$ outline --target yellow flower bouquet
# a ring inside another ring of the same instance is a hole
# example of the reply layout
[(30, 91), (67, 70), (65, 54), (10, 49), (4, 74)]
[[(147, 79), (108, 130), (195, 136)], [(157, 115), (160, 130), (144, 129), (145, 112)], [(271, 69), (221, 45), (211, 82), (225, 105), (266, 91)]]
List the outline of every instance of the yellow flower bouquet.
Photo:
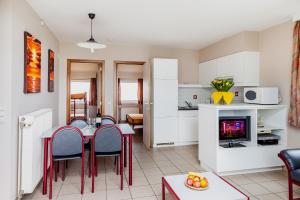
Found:
[(214, 101), (214, 104), (218, 104), (220, 102), (224, 103), (229, 104), (232, 102), (234, 95), (231, 91), (230, 93), (229, 91), (234, 85), (234, 83), (233, 78), (228, 78), (226, 79), (215, 79), (211, 82), (211, 86), (217, 90), (218, 91), (216, 91), (212, 93), (212, 97)]

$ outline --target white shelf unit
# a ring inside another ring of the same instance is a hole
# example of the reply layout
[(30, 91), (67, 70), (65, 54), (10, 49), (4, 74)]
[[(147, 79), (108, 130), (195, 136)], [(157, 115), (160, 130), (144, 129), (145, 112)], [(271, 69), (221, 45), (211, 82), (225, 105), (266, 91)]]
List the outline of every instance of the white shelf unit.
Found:
[[(203, 105), (199, 104), (198, 122), (199, 140), (198, 153), (201, 165), (208, 170), (214, 171), (221, 174), (232, 174), (252, 172), (271, 170), (278, 167), (283, 166), (283, 164), (277, 155), (281, 150), (286, 148), (287, 136), (287, 107), (280, 105), (269, 106), (259, 105), (243, 105), (241, 106), (237, 105), (225, 106)], [(251, 140), (247, 142), (241, 142), (247, 147), (225, 148), (219, 146), (219, 116), (251, 116)], [(265, 146), (257, 144), (257, 119), (263, 116), (266, 127), (275, 127), (272, 133), (280, 136), (279, 145), (269, 145)]]

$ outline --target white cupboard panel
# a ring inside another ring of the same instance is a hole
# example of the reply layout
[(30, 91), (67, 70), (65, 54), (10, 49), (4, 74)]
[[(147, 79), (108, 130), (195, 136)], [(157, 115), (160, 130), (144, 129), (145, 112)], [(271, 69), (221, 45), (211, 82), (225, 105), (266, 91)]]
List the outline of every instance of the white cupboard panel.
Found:
[(154, 117), (167, 117), (171, 116), (172, 117), (177, 116), (178, 104), (178, 84), (177, 80), (154, 80), (153, 86), (153, 99)]
[(152, 62), (153, 62), (153, 78), (156, 79), (162, 79), (177, 80), (178, 78), (178, 63), (177, 59), (170, 59), (154, 58)]
[(211, 81), (217, 77), (218, 60), (212, 60), (207, 62), (199, 64), (199, 72), (198, 70), (199, 76), (199, 84), (205, 86), (209, 86)]
[(178, 131), (179, 129), (179, 141), (182, 142), (191, 142), (198, 141), (198, 118), (196, 117), (180, 117), (178, 120), (179, 126)]
[(242, 53), (247, 55), (245, 56), (243, 56), (245, 65), (244, 66), (245, 73), (244, 80), (245, 86), (259, 86), (260, 75), (259, 71), (260, 61), (260, 57), (258, 52), (244, 52)]
[(172, 143), (177, 141), (178, 137), (178, 130), (177, 123), (178, 125), (177, 117), (170, 117), (166, 118), (154, 118), (154, 134), (153, 132), (154, 138), (154, 144), (163, 143)]
[(217, 76), (220, 77), (233, 77), (234, 80), (236, 84), (241, 83), (243, 82), (244, 78), (244, 67), (243, 58), (241, 54), (234, 54), (232, 55), (227, 56), (220, 58), (219, 59), (219, 64), (217, 70)]

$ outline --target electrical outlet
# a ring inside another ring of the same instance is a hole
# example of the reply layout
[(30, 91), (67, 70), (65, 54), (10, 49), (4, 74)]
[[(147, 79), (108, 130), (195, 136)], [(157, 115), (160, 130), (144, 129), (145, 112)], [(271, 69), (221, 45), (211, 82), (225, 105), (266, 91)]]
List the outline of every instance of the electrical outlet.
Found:
[(197, 95), (193, 95), (193, 99), (197, 99)]

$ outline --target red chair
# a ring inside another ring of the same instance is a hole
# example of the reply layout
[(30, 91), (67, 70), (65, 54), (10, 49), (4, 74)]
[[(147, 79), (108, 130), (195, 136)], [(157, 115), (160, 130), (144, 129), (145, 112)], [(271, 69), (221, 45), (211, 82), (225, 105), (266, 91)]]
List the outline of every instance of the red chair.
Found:
[[(121, 180), (120, 187), (122, 191), (123, 189), (123, 157), (124, 139), (123, 139), (121, 130), (115, 125), (103, 125), (95, 131), (92, 142), (92, 194), (94, 191), (94, 187), (95, 167), (95, 163), (96, 157), (100, 157), (115, 156), (119, 157), (120, 161), (120, 170)], [(118, 169), (118, 164), (116, 165), (117, 169)]]
[(77, 159), (81, 159), (82, 161), (81, 176), (81, 194), (83, 194), (84, 190), (84, 138), (82, 133), (79, 128), (78, 128), (71, 126), (65, 126), (60, 128), (54, 132), (51, 138), (50, 147), (50, 180), (49, 199), (52, 199), (52, 190), (53, 168), (53, 162), (63, 161)]
[(300, 186), (300, 149), (288, 149), (286, 150), (282, 150), (278, 155), (280, 159), (282, 159), (287, 169), (288, 173), (288, 180), (289, 196), (289, 200), (300, 200), (300, 198), (294, 199), (293, 196), (293, 184)]

